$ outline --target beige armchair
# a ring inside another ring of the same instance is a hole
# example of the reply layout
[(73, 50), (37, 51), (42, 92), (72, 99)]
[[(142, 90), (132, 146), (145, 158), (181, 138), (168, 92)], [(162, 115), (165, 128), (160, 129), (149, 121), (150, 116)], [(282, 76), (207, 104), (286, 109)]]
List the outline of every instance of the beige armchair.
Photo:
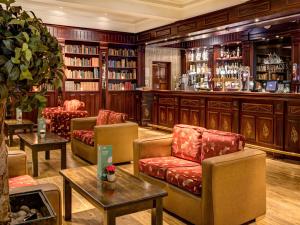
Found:
[[(31, 186), (27, 186), (11, 188), (10, 186), (10, 191), (9, 189), (10, 194), (14, 194), (37, 190), (43, 190), (47, 197), (55, 212), (57, 216), (57, 221), (56, 225), (61, 225), (62, 223), (62, 217), (61, 198), (61, 194), (59, 188), (54, 184), (46, 183), (48, 184), (35, 184)], [(8, 158), (8, 167), (9, 177), (11, 178), (15, 178), (19, 176), (27, 175), (27, 160), (26, 153), (23, 151), (9, 151)]]
[[(74, 154), (89, 162), (93, 164), (97, 164), (97, 145), (112, 145), (113, 153), (113, 163), (119, 163), (128, 162), (133, 160), (133, 141), (138, 138), (138, 125), (135, 123), (127, 121), (125, 123), (113, 124), (104, 125), (96, 126), (97, 117), (90, 117), (86, 118), (77, 118), (71, 120), (71, 146), (73, 154)], [(77, 138), (74, 138), (73, 131), (75, 130), (90, 130), (92, 137), (92, 143), (88, 144)]]
[(265, 178), (266, 164), (266, 154), (258, 150), (246, 150), (206, 159), (202, 163), (202, 187), (200, 195), (194, 195), (163, 180), (152, 177), (139, 171), (139, 160), (156, 157), (167, 157), (171, 155), (172, 136), (163, 136), (165, 137), (143, 139), (134, 141), (134, 174), (149, 182), (157, 185), (164, 189), (168, 192), (168, 195), (163, 201), (164, 208), (173, 213), (197, 225), (236, 225), (245, 223), (253, 220), (265, 214), (266, 210), (266, 182)]

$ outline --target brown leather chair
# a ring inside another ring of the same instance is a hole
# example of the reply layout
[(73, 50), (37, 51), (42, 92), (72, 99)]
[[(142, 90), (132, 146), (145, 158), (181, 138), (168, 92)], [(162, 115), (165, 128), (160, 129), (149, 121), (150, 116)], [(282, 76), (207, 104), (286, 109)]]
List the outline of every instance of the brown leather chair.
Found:
[[(57, 221), (56, 225), (61, 225), (62, 223), (61, 194), (59, 188), (54, 184), (46, 183), (48, 184), (35, 184), (31, 186), (29, 186), (10, 188), (9, 192), (12, 194), (27, 192), (28, 191), (41, 190), (45, 193), (57, 216)], [(8, 154), (8, 169), (9, 177), (11, 178), (15, 178), (19, 176), (22, 176), (27, 174), (27, 160), (26, 153), (22, 151), (9, 151)]]

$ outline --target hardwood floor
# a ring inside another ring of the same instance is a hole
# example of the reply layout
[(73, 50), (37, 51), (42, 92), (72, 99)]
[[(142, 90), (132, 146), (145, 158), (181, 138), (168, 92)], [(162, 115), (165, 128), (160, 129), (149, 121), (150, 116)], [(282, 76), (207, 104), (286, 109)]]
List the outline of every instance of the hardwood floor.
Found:
[[(268, 157), (267, 162), (267, 214), (259, 220), (256, 224), (261, 225), (300, 225), (300, 161), (294, 161), (282, 159), (275, 159)], [(102, 215), (97, 209), (77, 193), (73, 191), (73, 217), (72, 222), (62, 222), (66, 225), (77, 225), (81, 224), (98, 225), (102, 225)], [(45, 160), (45, 155), (43, 152), (39, 153), (39, 175), (37, 179), (39, 183), (54, 183), (62, 189), (62, 178), (58, 173), (60, 169), (60, 155), (59, 151), (51, 151), (51, 160)], [(117, 218), (117, 225), (150, 225), (151, 217), (150, 211), (145, 211)], [(86, 162), (72, 155), (69, 143), (67, 149), (67, 168), (89, 165)], [(164, 225), (181, 225), (188, 224), (164, 211)], [(139, 128), (139, 137), (141, 138), (161, 135), (165, 132), (156, 131), (143, 128)], [(28, 173), (32, 175), (32, 162), (30, 149), (26, 148), (26, 152), (28, 156)], [(124, 169), (132, 173), (133, 169), (133, 164), (120, 165)], [(16, 142), (10, 149), (18, 149), (19, 147)], [(247, 148), (257, 147), (247, 145)]]

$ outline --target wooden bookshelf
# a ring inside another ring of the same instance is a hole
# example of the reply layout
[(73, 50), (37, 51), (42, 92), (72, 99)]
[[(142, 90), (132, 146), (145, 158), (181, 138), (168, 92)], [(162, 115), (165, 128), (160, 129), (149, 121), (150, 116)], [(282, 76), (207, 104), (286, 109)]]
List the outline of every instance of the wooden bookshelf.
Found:
[(137, 81), (137, 50), (136, 46), (132, 45), (127, 45), (109, 44), (108, 47), (107, 75), (107, 87), (108, 91), (126, 91), (135, 90)]

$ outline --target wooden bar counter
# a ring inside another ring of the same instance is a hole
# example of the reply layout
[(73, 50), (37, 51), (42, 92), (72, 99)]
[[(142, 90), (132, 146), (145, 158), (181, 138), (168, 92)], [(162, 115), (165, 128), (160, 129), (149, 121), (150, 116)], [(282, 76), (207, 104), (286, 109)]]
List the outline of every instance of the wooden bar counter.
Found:
[(213, 92), (205, 91), (201, 92), (185, 91), (148, 91), (142, 91), (141, 101), (142, 109), (142, 125), (151, 124), (167, 127), (171, 127), (179, 123), (200, 126), (207, 128), (239, 133), (243, 134), (246, 138), (247, 142), (254, 144), (287, 152), (300, 154), (300, 94), (285, 94), (269, 93), (247, 92)]

